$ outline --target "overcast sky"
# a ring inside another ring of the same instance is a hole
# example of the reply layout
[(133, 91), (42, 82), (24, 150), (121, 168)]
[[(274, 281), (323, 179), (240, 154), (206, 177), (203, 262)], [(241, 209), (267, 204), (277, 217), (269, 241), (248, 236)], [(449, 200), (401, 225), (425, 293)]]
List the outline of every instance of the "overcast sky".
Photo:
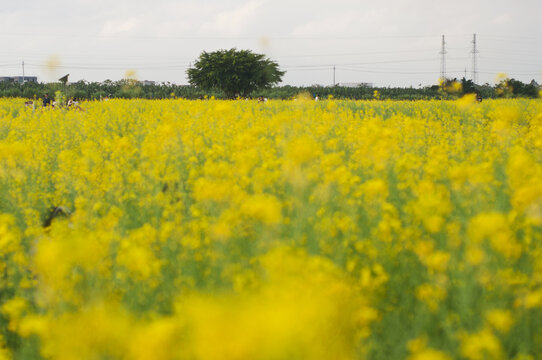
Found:
[(130, 70), (135, 70), (138, 79), (187, 84), (185, 70), (202, 52), (235, 47), (266, 54), (286, 71), (282, 85), (331, 85), (335, 79), (336, 83), (372, 83), (376, 86), (424, 86), (436, 83), (441, 71), (441, 36), (446, 35), (446, 76), (472, 78), (472, 34), (477, 33), (478, 63), (478, 83), (494, 83), (496, 74), (502, 72), (525, 82), (533, 79), (542, 84), (542, 0), (451, 1), (431, 0), (337, 0), (331, 1), (311, 0), (231, 0), (227, 1), (147, 0), (28, 0), (24, 1), (0, 0), (0, 76), (22, 75), (22, 61), (27, 76), (38, 76), (39, 81), (51, 81), (69, 73), (71, 82), (83, 79), (90, 81), (119, 80)]

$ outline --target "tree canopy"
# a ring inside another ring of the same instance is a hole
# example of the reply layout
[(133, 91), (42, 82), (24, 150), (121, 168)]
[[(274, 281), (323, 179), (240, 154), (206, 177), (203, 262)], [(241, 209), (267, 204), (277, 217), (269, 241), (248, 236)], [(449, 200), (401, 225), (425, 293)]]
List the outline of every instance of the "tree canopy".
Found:
[(261, 54), (256, 54), (248, 50), (238, 50), (234, 48), (229, 50), (220, 50), (212, 52), (202, 52), (195, 64), (187, 70), (188, 79), (190, 84), (205, 90), (221, 90), (229, 97), (233, 97), (236, 95), (247, 96), (256, 90), (269, 87), (279, 83), (285, 72), (279, 70), (278, 63), (266, 58)]

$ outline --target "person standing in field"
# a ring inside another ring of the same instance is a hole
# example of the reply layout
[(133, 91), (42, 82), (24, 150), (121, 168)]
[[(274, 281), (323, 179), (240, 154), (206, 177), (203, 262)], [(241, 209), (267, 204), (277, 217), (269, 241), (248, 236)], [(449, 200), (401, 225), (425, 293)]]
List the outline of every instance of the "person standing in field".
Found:
[(46, 107), (50, 105), (51, 103), (51, 99), (49, 98), (47, 92), (44, 96), (43, 101), (43, 107)]
[(72, 97), (68, 100), (67, 106), (69, 107), (67, 108), (75, 108), (77, 110), (81, 111), (85, 112), (84, 111), (79, 105), (79, 103), (76, 98)]

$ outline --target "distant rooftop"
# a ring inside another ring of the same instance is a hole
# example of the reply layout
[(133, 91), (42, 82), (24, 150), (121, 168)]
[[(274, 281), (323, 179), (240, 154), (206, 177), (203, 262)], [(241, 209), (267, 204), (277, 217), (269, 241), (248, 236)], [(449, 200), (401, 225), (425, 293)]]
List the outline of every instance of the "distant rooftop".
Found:
[(345, 87), (353, 88), (360, 87), (366, 87), (371, 88), (373, 87), (373, 83), (361, 82), (347, 82), (345, 83), (339, 83), (338, 86)]
[(37, 83), (37, 77), (35, 76), (9, 76), (7, 77), (0, 77), (0, 82), (5, 81), (11, 82), (9, 81), (11, 81), (19, 83), (29, 82), (33, 82)]

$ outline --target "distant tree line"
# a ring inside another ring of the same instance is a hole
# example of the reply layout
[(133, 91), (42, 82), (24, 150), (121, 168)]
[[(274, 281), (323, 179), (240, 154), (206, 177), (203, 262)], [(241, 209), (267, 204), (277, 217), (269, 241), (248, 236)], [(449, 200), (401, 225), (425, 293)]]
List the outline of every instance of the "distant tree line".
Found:
[[(456, 98), (468, 93), (475, 93), (485, 98), (519, 97), (534, 98), (538, 97), (542, 87), (534, 80), (527, 84), (515, 79), (504, 79), (495, 85), (486, 84), (482, 85), (476, 85), (470, 80), (462, 79), (448, 79), (439, 85), (418, 88), (410, 87), (406, 88), (392, 87), (351, 87), (335, 86), (331, 87), (315, 86), (305, 87), (287, 86), (277, 86), (253, 92), (244, 96), (254, 98), (261, 96), (272, 99), (290, 99), (301, 93), (306, 93), (323, 99), (331, 96), (338, 99), (383, 99), (404, 100), (445, 99)], [(230, 94), (226, 94), (218, 90), (206, 91), (191, 85), (177, 85), (169, 83), (145, 84), (132, 80), (125, 80), (115, 81), (107, 80), (103, 82), (94, 82), (80, 81), (64, 85), (60, 83), (38, 83), (28, 82), (24, 84), (6, 81), (0, 82), (0, 97), (42, 98), (46, 92), (51, 96), (60, 91), (67, 97), (73, 97), (83, 100), (98, 100), (106, 97), (132, 99), (130, 98), (161, 99), (172, 98), (203, 99), (213, 97), (220, 99), (225, 98), (231, 98)], [(450, 84), (461, 84), (461, 86), (450, 86)]]

